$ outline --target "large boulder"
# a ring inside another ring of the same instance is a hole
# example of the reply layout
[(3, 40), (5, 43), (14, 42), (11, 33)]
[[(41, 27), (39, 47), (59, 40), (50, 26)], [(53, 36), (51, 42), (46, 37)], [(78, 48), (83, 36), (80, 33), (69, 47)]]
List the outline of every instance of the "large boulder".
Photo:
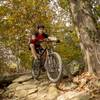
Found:
[(90, 96), (89, 95), (86, 91), (79, 92), (73, 91), (69, 91), (71, 92), (66, 92), (65, 94), (61, 95), (56, 99), (58, 100), (89, 100)]
[(32, 79), (32, 75), (25, 75), (21, 76), (18, 78), (12, 81), (15, 82), (21, 83), (29, 80)]
[(81, 61), (74, 60), (69, 63), (65, 63), (68, 61), (64, 61), (63, 68), (63, 75), (66, 76), (73, 75), (77, 73), (82, 69), (84, 68), (84, 63)]
[(56, 100), (56, 99), (59, 94), (59, 93), (55, 85), (56, 84), (51, 84), (49, 88), (48, 89), (48, 95), (47, 96), (48, 100)]

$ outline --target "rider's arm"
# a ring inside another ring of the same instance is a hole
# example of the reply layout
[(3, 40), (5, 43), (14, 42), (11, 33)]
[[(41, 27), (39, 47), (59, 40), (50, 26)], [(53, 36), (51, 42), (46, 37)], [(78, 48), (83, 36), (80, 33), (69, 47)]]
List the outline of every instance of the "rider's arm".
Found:
[(56, 37), (52, 36), (47, 38), (51, 41), (57, 42), (55, 43), (60, 43), (60, 40)]
[(32, 43), (33, 45), (34, 43), (36, 40), (36, 39), (35, 35), (32, 35), (29, 42), (30, 42), (30, 45)]
[(43, 35), (45, 36), (46, 40), (54, 41), (55, 42), (59, 43), (60, 41), (60, 40), (56, 38), (58, 37), (52, 36), (47, 35), (49, 34), (44, 33)]
[(57, 41), (57, 38), (53, 36), (51, 38), (49, 35), (48, 39), (52, 41)]

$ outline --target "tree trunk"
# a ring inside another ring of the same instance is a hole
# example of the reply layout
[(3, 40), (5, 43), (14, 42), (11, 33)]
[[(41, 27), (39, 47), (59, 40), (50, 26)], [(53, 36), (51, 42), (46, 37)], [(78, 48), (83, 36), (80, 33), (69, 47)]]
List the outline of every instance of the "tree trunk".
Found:
[(72, 16), (73, 21), (75, 28), (77, 34), (80, 41), (80, 43), (81, 49), (84, 55), (84, 59), (88, 67), (87, 68), (89, 73), (100, 75), (100, 52), (99, 54), (100, 50), (99, 50), (100, 48), (99, 41), (96, 41), (100, 39), (100, 37), (98, 37), (98, 33), (96, 27), (96, 25), (92, 16), (90, 15), (92, 15), (91, 10), (91, 8), (89, 4), (88, 0), (69, 0), (70, 9)]

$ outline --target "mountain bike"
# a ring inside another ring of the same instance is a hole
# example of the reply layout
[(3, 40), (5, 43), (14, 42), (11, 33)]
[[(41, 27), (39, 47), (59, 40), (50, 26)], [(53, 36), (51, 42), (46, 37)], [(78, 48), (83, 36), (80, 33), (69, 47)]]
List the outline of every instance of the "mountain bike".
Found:
[(51, 82), (57, 82), (61, 79), (63, 67), (62, 66), (62, 60), (60, 56), (57, 52), (54, 51), (54, 49), (57, 43), (58, 45), (58, 42), (48, 40), (44, 40), (39, 42), (42, 44), (43, 42), (45, 45), (46, 46), (42, 48), (42, 47), (39, 48), (35, 51), (38, 51), (38, 62), (34, 62), (36, 61), (33, 59), (32, 64), (32, 74), (33, 78), (38, 79), (39, 75), (40, 77), (41, 69), (43, 68), (45, 69), (48, 77)]

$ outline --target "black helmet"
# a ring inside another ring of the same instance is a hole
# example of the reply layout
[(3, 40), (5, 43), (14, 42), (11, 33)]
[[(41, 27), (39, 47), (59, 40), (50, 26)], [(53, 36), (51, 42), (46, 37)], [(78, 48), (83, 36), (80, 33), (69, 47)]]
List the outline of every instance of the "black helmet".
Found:
[(41, 24), (37, 26), (37, 29), (42, 28), (44, 29), (45, 28), (44, 25)]

